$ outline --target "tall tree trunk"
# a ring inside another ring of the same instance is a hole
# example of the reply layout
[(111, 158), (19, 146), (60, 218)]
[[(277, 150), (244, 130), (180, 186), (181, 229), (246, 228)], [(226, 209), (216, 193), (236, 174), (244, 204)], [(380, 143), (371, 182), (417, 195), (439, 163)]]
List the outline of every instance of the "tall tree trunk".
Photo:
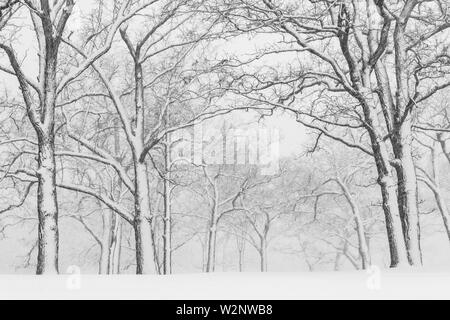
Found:
[(152, 218), (149, 197), (149, 189), (147, 168), (145, 163), (139, 162), (136, 158), (135, 165), (135, 219), (134, 223), (136, 247), (136, 262), (137, 266), (136, 271), (137, 274), (149, 274), (154, 272), (154, 267), (152, 267), (153, 261), (153, 253), (152, 226), (151, 228)]
[(387, 148), (381, 134), (377, 133), (381, 131), (376, 109), (371, 107), (363, 97), (359, 100), (363, 106), (366, 121), (369, 127), (368, 131), (370, 138), (373, 154), (376, 165), (378, 176), (377, 182), (381, 190), (382, 202), (382, 206), (385, 217), (386, 228), (390, 252), (391, 268), (408, 265), (408, 257), (406, 249), (405, 242), (403, 235), (397, 196), (397, 188), (395, 180), (391, 173), (391, 166), (388, 153)]
[[(149, 274), (155, 271), (155, 263), (158, 257), (154, 251), (155, 241), (154, 243), (153, 225), (154, 221), (151, 212), (149, 182), (147, 167), (145, 160), (144, 148), (145, 140), (145, 111), (144, 113), (145, 102), (143, 76), (143, 70), (139, 55), (139, 49), (134, 53), (135, 99), (135, 121), (134, 138), (132, 144), (135, 175), (135, 219), (134, 223), (136, 243), (136, 254), (137, 274)], [(159, 262), (156, 269), (159, 270)], [(122, 33), (123, 38), (125, 33)]]
[(38, 132), (39, 151), (38, 152), (38, 167), (37, 172), (38, 184), (37, 203), (39, 223), (38, 240), (38, 251), (37, 274), (58, 274), (59, 270), (58, 261), (59, 239), (58, 224), (58, 211), (56, 187), (56, 166), (54, 152), (55, 150), (53, 130), (51, 128), (50, 133)]
[(398, 194), (398, 203), (402, 224), (403, 231), (409, 263), (414, 266), (422, 265), (422, 257), (420, 245), (420, 233), (418, 203), (418, 190), (416, 173), (412, 155), (412, 135), (413, 113), (415, 103), (411, 102), (409, 86), (409, 78), (411, 75), (408, 71), (407, 67), (409, 63), (408, 56), (406, 28), (410, 17), (415, 7), (418, 5), (419, 1), (415, 0), (411, 0), (406, 2), (396, 22), (394, 33), (394, 42), (395, 72), (396, 86), (395, 105), (392, 130), (389, 132), (392, 146), (395, 157), (395, 168), (397, 172)]
[[(112, 222), (111, 226), (112, 234), (110, 245), (109, 256), (109, 272), (112, 274), (120, 274), (121, 247), (122, 241), (122, 220), (120, 216), (115, 212), (111, 212), (112, 216)], [(121, 148), (120, 145), (120, 120), (117, 118), (115, 122), (116, 129), (114, 131), (114, 152), (116, 157), (119, 157)], [(117, 182), (117, 186), (115, 192), (115, 198), (119, 201), (121, 200), (122, 186), (122, 180), (118, 178)]]
[(416, 170), (413, 159), (411, 150), (412, 140), (411, 119), (406, 119), (398, 130), (393, 133), (393, 148), (395, 156), (398, 161), (395, 166), (397, 174), (398, 192), (398, 201), (399, 209), (408, 257), (409, 263), (414, 266), (418, 266), (422, 264), (422, 256), (420, 244), (420, 230), (418, 204), (418, 190)]
[(49, 13), (48, 6), (48, 1), (41, 1), (41, 6), (46, 18), (41, 18), (42, 27), (43, 33), (38, 32), (40, 55), (41, 53), (39, 70), (40, 82), (42, 86), (40, 93), (39, 115), (34, 111), (28, 110), (28, 115), (37, 134), (39, 147), (38, 156), (38, 166), (37, 170), (38, 186), (37, 204), (39, 220), (39, 246), (38, 253), (37, 274), (57, 274), (59, 270), (58, 262), (59, 246), (58, 205), (56, 187), (55, 135), (55, 108), (57, 96), (57, 81), (58, 41), (53, 37), (52, 29), (48, 24)]

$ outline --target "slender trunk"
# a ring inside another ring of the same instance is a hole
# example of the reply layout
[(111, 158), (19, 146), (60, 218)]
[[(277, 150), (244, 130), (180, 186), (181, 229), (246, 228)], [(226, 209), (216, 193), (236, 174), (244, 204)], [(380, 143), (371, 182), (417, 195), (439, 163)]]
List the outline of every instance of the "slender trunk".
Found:
[(151, 234), (154, 263), (155, 269), (157, 274), (162, 274), (162, 266), (160, 262), (160, 254), (158, 248), (157, 230), (158, 224), (156, 219), (153, 219), (151, 224), (152, 228), (152, 234)]
[(172, 246), (171, 242), (172, 234), (172, 228), (171, 223), (172, 219), (171, 214), (171, 201), (170, 170), (170, 156), (169, 152), (168, 139), (166, 139), (165, 155), (165, 166), (166, 176), (163, 181), (164, 185), (164, 232), (163, 236), (164, 244), (164, 263), (163, 268), (164, 274), (172, 274)]
[(37, 203), (39, 223), (38, 240), (39, 238), (38, 249), (37, 274), (59, 274), (58, 264), (59, 237), (58, 228), (58, 211), (56, 187), (56, 166), (54, 154), (55, 148), (53, 130), (48, 134), (42, 133), (38, 135), (39, 144), (37, 177), (38, 179), (38, 186)]
[(121, 254), (122, 232), (122, 221), (120, 217), (121, 216), (115, 215), (114, 231), (113, 236), (111, 247), (110, 256), (110, 273), (113, 274), (120, 274), (120, 266)]
[[(171, 219), (171, 215), (170, 202), (167, 198), (171, 196), (169, 194), (165, 194), (165, 205), (164, 228), (164, 237), (163, 235), (164, 243), (164, 264), (163, 268), (164, 274), (172, 274), (172, 249), (171, 240), (172, 234)], [(165, 189), (167, 188), (165, 185)], [(164, 183), (167, 184), (167, 182)], [(166, 191), (169, 192), (171, 191)]]
[(211, 182), (213, 189), (213, 200), (210, 219), (209, 224), (209, 228), (207, 242), (208, 247), (207, 248), (207, 261), (206, 272), (214, 272), (215, 270), (216, 249), (217, 235), (217, 226), (219, 218), (219, 192), (217, 184), (216, 177)]
[(421, 179), (430, 189), (433, 193), (436, 201), (437, 206), (443, 220), (444, 225), (449, 241), (450, 239), (450, 213), (444, 198), (443, 199), (440, 183), (440, 175), (439, 171), (437, 150), (435, 145), (431, 150), (432, 154), (431, 155), (431, 159), (433, 172), (433, 176), (434, 182), (427, 178)]
[[(112, 218), (111, 216), (113, 222), (111, 226), (112, 234), (110, 245), (109, 256), (109, 274), (120, 274), (121, 247), (122, 241), (122, 220), (120, 216), (116, 213), (112, 212)], [(114, 131), (114, 152), (116, 157), (120, 157), (120, 136), (119, 134), (120, 120), (117, 118), (115, 122), (116, 128)], [(122, 180), (119, 178), (117, 182), (117, 186), (115, 192), (115, 198), (117, 201), (121, 201), (122, 185)]]
[(334, 265), (334, 271), (340, 271), (341, 261), (342, 256), (342, 252), (340, 251), (339, 250), (336, 254)]
[(344, 183), (344, 182), (338, 179), (338, 183), (343, 191), (346, 198), (351, 207), (356, 227), (357, 234), (358, 238), (358, 245), (359, 251), (362, 261), (362, 267), (365, 271), (371, 264), (371, 261), (369, 253), (369, 249), (367, 243), (365, 233), (365, 229), (359, 209), (359, 208), (350, 192), (350, 191)]
[(202, 237), (199, 236), (199, 241), (201, 245), (201, 250), (202, 256), (201, 254), (202, 261), (201, 259), (202, 272), (206, 272), (207, 258), (207, 244), (208, 236), (207, 234), (203, 240)]
[(136, 247), (136, 262), (137, 266), (136, 271), (137, 274), (149, 274), (154, 272), (154, 267), (152, 267), (153, 261), (153, 253), (152, 228), (151, 226), (152, 220), (149, 197), (149, 189), (147, 169), (146, 164), (140, 162), (135, 159), (135, 218), (134, 223)]
[(422, 264), (422, 256), (420, 244), (420, 230), (418, 204), (418, 190), (416, 170), (413, 159), (411, 147), (412, 143), (412, 133), (410, 115), (408, 119), (404, 120), (400, 128), (394, 132), (392, 140), (394, 153), (398, 162), (395, 167), (397, 173), (398, 193), (398, 201), (399, 209), (408, 257), (409, 263), (414, 266), (418, 266)]
[(216, 212), (217, 211), (213, 210), (211, 219), (209, 227), (208, 237), (207, 258), (206, 272), (214, 272), (215, 270), (215, 260), (216, 250), (217, 228), (217, 221)]
[(113, 234), (112, 226), (113, 222), (113, 217), (114, 213), (108, 210), (109, 211), (104, 212), (102, 216), (103, 224), (103, 231), (102, 236), (101, 251), (99, 267), (99, 274), (104, 275), (110, 274), (110, 264), (111, 246)]
[(107, 274), (104, 270), (104, 262), (103, 258), (104, 254), (104, 248), (101, 242), (100, 245), (100, 259), (98, 261), (98, 273), (99, 275), (103, 275)]
[(213, 240), (213, 248), (212, 265), (212, 270), (214, 273), (216, 265), (217, 249), (217, 223), (216, 223), (214, 235)]
[(267, 242), (265, 238), (263, 237), (261, 237), (260, 242), (260, 246), (261, 246), (259, 251), (260, 257), (260, 271), (263, 272), (267, 272)]
[(449, 241), (450, 239), (450, 213), (446, 203), (443, 198), (442, 195), (440, 188), (436, 186), (431, 187), (431, 188), (434, 194), (437, 205), (440, 213), (443, 220), (444, 225)]
[[(435, 178), (435, 184), (433, 190), (437, 204), (443, 220), (447, 235), (450, 241), (450, 213), (446, 203), (442, 195), (440, 183), (440, 177), (438, 161), (438, 157), (436, 147), (432, 151), (432, 158), (433, 174)], [(441, 147), (443, 152), (450, 164), (450, 155), (446, 152), (446, 148), (445, 143), (441, 141), (440, 137), (438, 137)]]
[(245, 247), (242, 247), (238, 248), (238, 268), (239, 272), (243, 272), (244, 270), (244, 257)]

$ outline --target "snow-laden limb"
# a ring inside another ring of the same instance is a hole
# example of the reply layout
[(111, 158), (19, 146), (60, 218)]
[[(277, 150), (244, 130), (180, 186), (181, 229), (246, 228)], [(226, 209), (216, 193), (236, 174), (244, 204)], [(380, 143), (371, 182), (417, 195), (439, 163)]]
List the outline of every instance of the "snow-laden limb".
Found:
[(129, 223), (133, 225), (134, 218), (133, 214), (129, 212), (130, 211), (123, 207), (118, 203), (106, 196), (101, 194), (98, 192), (88, 187), (62, 182), (57, 184), (58, 187), (68, 190), (82, 193), (91, 196), (100, 201), (112, 210), (117, 213), (125, 220)]

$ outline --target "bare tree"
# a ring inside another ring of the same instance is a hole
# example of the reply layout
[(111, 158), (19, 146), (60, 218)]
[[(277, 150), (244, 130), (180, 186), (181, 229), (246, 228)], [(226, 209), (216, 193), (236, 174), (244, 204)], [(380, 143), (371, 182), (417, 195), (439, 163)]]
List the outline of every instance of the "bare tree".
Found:
[[(152, 230), (154, 215), (151, 210), (151, 199), (149, 187), (152, 182), (150, 178), (150, 171), (154, 169), (148, 155), (162, 144), (166, 136), (172, 132), (190, 127), (213, 116), (209, 111), (215, 91), (206, 85), (202, 90), (200, 79), (205, 71), (196, 67), (196, 62), (189, 56), (210, 31), (212, 21), (202, 30), (183, 29), (189, 19), (196, 19), (196, 10), (202, 3), (192, 5), (187, 1), (183, 1), (161, 3), (148, 14), (154, 18), (143, 35), (136, 31), (132, 31), (125, 27), (119, 31), (129, 57), (124, 63), (132, 68), (132, 84), (126, 88), (116, 88), (108, 72), (96, 63), (92, 63), (92, 67), (107, 92), (95, 95), (109, 98), (119, 119), (124, 139), (132, 155), (131, 164), (132, 174), (106, 150), (95, 145), (80, 135), (69, 131), (70, 137), (92, 153), (91, 160), (112, 166), (134, 198), (134, 215), (126, 217), (135, 229), (136, 245), (137, 273), (152, 273), (155, 259)], [(194, 100), (200, 106), (198, 110), (190, 109), (194, 116), (184, 117), (177, 115), (178, 110), (188, 107)], [(82, 192), (86, 190), (62, 182), (61, 187)], [(68, 101), (74, 104), (87, 96), (83, 94)], [(84, 59), (87, 55), (83, 50), (71, 45)], [(90, 194), (104, 200), (103, 196), (89, 189)], [(71, 156), (86, 157), (85, 155), (66, 153)]]
[(18, 80), (29, 119), (35, 130), (38, 142), (37, 167), (35, 175), (38, 181), (38, 194), (37, 198), (39, 222), (39, 248), (37, 270), (37, 274), (52, 273), (58, 273), (58, 250), (59, 246), (58, 221), (58, 207), (56, 187), (55, 138), (55, 109), (59, 95), (79, 76), (97, 60), (108, 51), (111, 46), (116, 33), (122, 24), (149, 4), (145, 4), (133, 8), (131, 1), (122, 2), (113, 18), (113, 23), (103, 31), (107, 34), (105, 42), (79, 65), (60, 76), (58, 70), (60, 62), (59, 55), (68, 20), (72, 15), (75, 4), (74, 0), (65, 0), (51, 3), (47, 1), (27, 1), (25, 5), (17, 2), (30, 17), (34, 29), (36, 45), (38, 45), (39, 69), (38, 76), (36, 81), (25, 74), (18, 57), (11, 44), (3, 42), (0, 47), (7, 55), (12, 69), (2, 68), (4, 72), (14, 75)]
[(425, 168), (418, 166), (419, 171), (418, 180), (424, 183), (432, 192), (434, 196), (436, 203), (438, 209), (441, 215), (446, 232), (450, 241), (450, 212), (448, 208), (444, 194), (441, 185), (440, 170), (439, 161), (441, 148), (440, 143), (440, 134), (438, 134), (436, 139), (431, 139), (431, 144), (429, 145), (423, 142), (420, 143), (428, 149), (429, 149), (429, 156), (430, 160), (431, 174)]
[[(203, 173), (207, 182), (205, 195), (208, 203), (209, 213), (207, 221), (207, 234), (206, 241), (207, 247), (205, 272), (214, 272), (216, 263), (217, 233), (218, 233), (219, 223), (226, 215), (234, 212), (233, 203), (247, 187), (246, 183), (233, 173), (227, 173), (224, 166), (219, 166), (214, 169), (204, 165), (203, 168)], [(227, 191), (227, 184), (231, 182), (238, 184), (239, 188), (233, 188)]]
[[(436, 93), (449, 86), (447, 65), (448, 57), (448, 45), (431, 46), (431, 42), (450, 28), (443, 1), (422, 2), (413, 0), (402, 3), (383, 1), (302, 1), (298, 3), (281, 4), (270, 0), (254, 1), (236, 1), (231, 9), (223, 10), (225, 19), (235, 29), (246, 32), (257, 31), (280, 35), (275, 44), (259, 53), (250, 61), (229, 64), (233, 67), (248, 65), (266, 56), (277, 54), (298, 57), (306, 54), (313, 58), (312, 65), (285, 73), (276, 72), (269, 76), (256, 73), (234, 77), (234, 82), (244, 83), (238, 91), (257, 103), (263, 103), (294, 112), (298, 121), (308, 127), (318, 130), (321, 136), (331, 138), (372, 156), (378, 171), (378, 180), (381, 191), (391, 252), (392, 267), (407, 263), (421, 265), (420, 236), (418, 217), (417, 180), (412, 153), (412, 132), (417, 108)], [(316, 91), (317, 100), (312, 107), (303, 107), (296, 103), (296, 97), (303, 93)], [(348, 137), (361, 130), (365, 130), (365, 137), (355, 141)], [(439, 65), (443, 68), (433, 80), (428, 77)], [(333, 102), (332, 97), (341, 97), (346, 94), (343, 105)], [(340, 128), (343, 136), (331, 128)]]

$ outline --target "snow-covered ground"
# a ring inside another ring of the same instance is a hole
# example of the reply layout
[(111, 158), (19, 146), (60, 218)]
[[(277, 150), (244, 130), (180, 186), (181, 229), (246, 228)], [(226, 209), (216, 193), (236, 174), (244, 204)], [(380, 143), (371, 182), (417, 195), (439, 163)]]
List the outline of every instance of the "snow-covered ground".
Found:
[(367, 272), (313, 273), (293, 273), (267, 274), (247, 273), (237, 274), (231, 273), (166, 276), (124, 276), (106, 277), (79, 275), (75, 269), (73, 275), (54, 277), (16, 276), (0, 276), (0, 299), (98, 299), (219, 299), (252, 299), (256, 300), (269, 299), (450, 299), (450, 273), (446, 270), (426, 270), (422, 269), (403, 271), (381, 271), (374, 268)]

